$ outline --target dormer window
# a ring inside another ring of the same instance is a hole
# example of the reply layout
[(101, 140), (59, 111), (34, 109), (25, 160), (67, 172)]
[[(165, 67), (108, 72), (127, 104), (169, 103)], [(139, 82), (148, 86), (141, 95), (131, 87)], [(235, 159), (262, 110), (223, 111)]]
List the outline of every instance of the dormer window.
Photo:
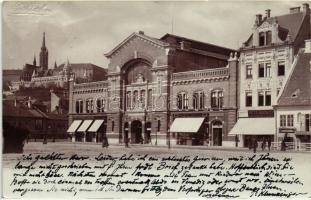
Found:
[(259, 35), (259, 46), (261, 46), (270, 45), (272, 42), (272, 33), (271, 31), (267, 31), (265, 32), (260, 32)]

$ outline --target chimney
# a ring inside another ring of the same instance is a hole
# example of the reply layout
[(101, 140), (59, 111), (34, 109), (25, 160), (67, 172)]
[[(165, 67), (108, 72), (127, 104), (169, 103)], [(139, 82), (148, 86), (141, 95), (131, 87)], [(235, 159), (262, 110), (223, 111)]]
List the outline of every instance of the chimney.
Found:
[(308, 3), (304, 3), (303, 6), (303, 13), (306, 14), (310, 13), (309, 3), (308, 5)]
[(266, 11), (266, 18), (270, 18), (271, 12), (270, 8), (269, 10), (268, 8)]
[(305, 40), (305, 53), (311, 53), (311, 39), (307, 39), (309, 40)]
[(290, 9), (290, 14), (293, 14), (301, 12), (300, 11), (300, 7), (293, 7), (291, 8)]
[(255, 20), (256, 25), (257, 25), (261, 24), (262, 20), (262, 15), (261, 14), (257, 14), (256, 17), (256, 22)]
[(144, 31), (139, 30), (141, 31), (137, 32), (142, 35), (144, 35)]

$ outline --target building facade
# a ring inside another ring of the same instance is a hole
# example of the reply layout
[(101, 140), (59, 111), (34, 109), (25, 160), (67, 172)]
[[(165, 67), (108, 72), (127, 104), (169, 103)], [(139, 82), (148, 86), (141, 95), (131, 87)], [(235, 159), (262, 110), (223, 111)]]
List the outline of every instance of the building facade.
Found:
[(310, 82), (311, 78), (311, 39), (306, 40), (306, 45), (304, 49), (300, 49), (297, 55), (296, 62), (294, 62), (293, 67), (289, 73), (286, 83), (282, 89), (276, 106), (275, 107), (277, 131), (276, 134), (276, 140), (279, 141), (285, 140), (291, 148), (298, 150), (306, 150), (310, 149), (311, 135), (311, 86)]
[[(214, 125), (215, 133), (214, 141), (209, 144), (218, 145), (224, 145), (223, 141), (232, 141), (232, 137), (226, 135), (236, 121), (237, 103), (237, 55), (233, 50), (168, 34), (159, 39), (153, 38), (139, 32), (131, 35), (105, 55), (110, 61), (108, 69), (107, 81), (79, 84), (71, 83), (70, 90), (69, 120), (71, 125), (78, 124), (73, 134), (74, 140), (91, 141), (101, 141), (97, 139), (103, 136), (108, 138), (108, 142), (113, 143), (153, 144), (154, 145), (181, 144), (202, 145), (208, 143), (214, 137), (209, 137), (210, 131)], [(176, 118), (204, 118), (198, 128), (201, 136), (197, 137), (191, 137), (196, 133), (184, 134), (170, 130)], [(100, 119), (104, 121), (102, 125), (106, 135), (87, 132)]]
[[(261, 129), (257, 130), (253, 130), (246, 124), (259, 124), (259, 121), (264, 120), (270, 124), (275, 124), (273, 105), (277, 105), (277, 98), (283, 85), (285, 84), (286, 77), (288, 76), (300, 48), (304, 47), (304, 40), (310, 38), (310, 9), (308, 4), (303, 4), (303, 9), (301, 12), (300, 7), (291, 8), (289, 13), (281, 16), (271, 17), (271, 10), (266, 10), (266, 16), (264, 17), (260, 14), (256, 15), (256, 19), (252, 30), (252, 34), (240, 49), (239, 78), (240, 85), (239, 100), (239, 120), (231, 134), (239, 134), (240, 146), (248, 146), (252, 137), (256, 136), (258, 140), (271, 139), (275, 136), (275, 126), (264, 126), (267, 130)], [(244, 130), (250, 130), (247, 132)]]

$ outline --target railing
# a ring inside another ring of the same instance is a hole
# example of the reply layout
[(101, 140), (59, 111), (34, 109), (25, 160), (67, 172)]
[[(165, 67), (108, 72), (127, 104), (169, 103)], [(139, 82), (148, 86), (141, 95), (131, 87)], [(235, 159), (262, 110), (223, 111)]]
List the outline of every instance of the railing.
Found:
[[(295, 146), (295, 142), (285, 142), (286, 147), (285, 148), (286, 152), (287, 150), (306, 151), (311, 151), (311, 143), (305, 143), (297, 142)], [(272, 142), (272, 144), (271, 149), (274, 150), (281, 150), (282, 145), (281, 143), (283, 142)]]
[(311, 143), (298, 143), (297, 150), (302, 151), (311, 151)]
[(188, 72), (184, 72), (174, 73), (172, 77), (173, 80), (188, 79), (196, 79), (213, 77), (226, 76), (230, 75), (229, 74), (229, 68), (225, 67), (223, 68), (210, 69), (193, 71)]

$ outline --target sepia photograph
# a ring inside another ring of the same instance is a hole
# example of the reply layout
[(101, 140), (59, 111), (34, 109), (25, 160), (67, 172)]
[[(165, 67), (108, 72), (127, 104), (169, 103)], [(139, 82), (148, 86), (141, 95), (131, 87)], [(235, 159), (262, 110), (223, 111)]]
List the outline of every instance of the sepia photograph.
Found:
[(311, 1), (67, 1), (3, 1), (2, 6), (2, 162), (1, 171), (1, 199), (212, 199), (311, 199)]

